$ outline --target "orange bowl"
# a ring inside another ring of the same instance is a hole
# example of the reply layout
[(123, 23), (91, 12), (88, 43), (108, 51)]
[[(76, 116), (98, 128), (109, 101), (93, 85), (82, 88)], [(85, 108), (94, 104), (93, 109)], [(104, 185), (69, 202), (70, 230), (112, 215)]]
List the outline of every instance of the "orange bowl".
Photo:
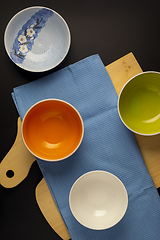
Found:
[(57, 99), (47, 99), (39, 102), (34, 105), (28, 110), (23, 119), (22, 124), (22, 138), (26, 146), (31, 153), (36, 157), (43, 160), (50, 161), (57, 161), (62, 160), (70, 156), (77, 150), (81, 143), (83, 138), (84, 132), (84, 126), (82, 118), (78, 111), (70, 104), (64, 101)]

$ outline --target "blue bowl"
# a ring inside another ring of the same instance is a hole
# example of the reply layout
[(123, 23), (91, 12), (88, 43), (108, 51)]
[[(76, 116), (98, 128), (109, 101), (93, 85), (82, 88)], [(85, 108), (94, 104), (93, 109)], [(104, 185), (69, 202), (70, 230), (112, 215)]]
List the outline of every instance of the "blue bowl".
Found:
[(48, 8), (42, 7), (37, 6), (24, 9), (15, 15), (9, 22), (6, 28), (4, 36), (4, 42), (7, 53), (13, 62), (18, 66), (26, 70), (34, 72), (41, 72), (49, 70), (55, 67), (63, 61), (69, 50), (71, 39), (70, 32), (68, 27), (65, 21), (59, 14), (52, 10)]

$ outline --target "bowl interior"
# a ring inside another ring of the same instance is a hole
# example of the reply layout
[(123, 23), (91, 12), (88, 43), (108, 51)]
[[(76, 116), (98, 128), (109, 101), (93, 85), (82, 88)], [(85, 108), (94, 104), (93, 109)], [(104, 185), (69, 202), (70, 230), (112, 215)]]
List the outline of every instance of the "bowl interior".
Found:
[(23, 10), (15, 15), (10, 21), (7, 26), (4, 37), (4, 41), (6, 50), (9, 56), (15, 64), (24, 69), (30, 71), (36, 72), (40, 72), (48, 70), (56, 66), (63, 60), (67, 53), (69, 49), (70, 45), (70, 32), (68, 27), (65, 21), (59, 14), (52, 10), (47, 8), (41, 7), (32, 7)]
[(72, 106), (66, 102), (55, 99), (45, 100), (38, 103), (31, 107), (24, 117), (22, 125), (22, 134), (24, 142), (29, 150), (38, 158), (45, 160), (52, 161), (56, 161), (61, 160), (71, 155), (79, 146), (82, 140), (83, 136), (83, 122), (81, 117), (77, 110)]
[(106, 229), (111, 227), (118, 223), (122, 218), (127, 210), (128, 202), (128, 197), (127, 192), (123, 184), (117, 177), (110, 173), (103, 171), (93, 171), (85, 174), (78, 179), (73, 185), (70, 192), (69, 201), (71, 211), (74, 217), (83, 225), (88, 228), (98, 230)]
[(131, 130), (137, 133), (144, 135), (151, 135), (156, 134), (160, 132), (160, 74), (156, 72), (148, 72), (137, 75), (133, 78), (125, 85), (120, 94), (119, 99), (118, 107), (120, 116), (124, 124)]

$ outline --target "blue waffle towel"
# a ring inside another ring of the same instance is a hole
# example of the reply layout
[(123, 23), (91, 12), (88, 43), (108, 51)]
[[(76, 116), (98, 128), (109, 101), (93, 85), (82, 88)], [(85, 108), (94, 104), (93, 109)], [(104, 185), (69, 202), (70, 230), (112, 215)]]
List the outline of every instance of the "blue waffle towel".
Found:
[[(22, 120), (25, 113), (31, 106), (42, 99), (51, 98), (56, 98), (64, 100), (70, 103), (77, 108), (83, 118), (85, 131), (84, 138), (80, 147), (73, 155), (65, 160), (58, 162), (47, 162), (37, 159), (40, 168), (64, 221), (73, 240), (160, 240), (160, 201), (158, 193), (149, 174), (134, 136), (122, 123), (118, 115), (117, 106), (117, 101), (118, 97), (111, 80), (99, 56), (93, 55), (48, 76), (30, 83), (21, 86), (14, 89), (12, 96), (20, 116)], [(69, 194), (71, 187), (75, 180), (85, 173), (93, 170), (105, 170), (117, 176), (125, 184), (129, 198), (129, 204), (126, 214), (120, 222), (110, 229), (98, 231), (86, 228), (77, 222), (72, 215), (69, 206)]]

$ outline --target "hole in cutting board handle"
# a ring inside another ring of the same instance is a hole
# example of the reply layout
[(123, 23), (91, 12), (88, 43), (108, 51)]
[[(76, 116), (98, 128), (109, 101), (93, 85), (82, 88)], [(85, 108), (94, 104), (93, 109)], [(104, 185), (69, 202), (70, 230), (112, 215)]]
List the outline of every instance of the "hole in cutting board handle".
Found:
[(6, 176), (9, 178), (12, 178), (14, 175), (14, 171), (13, 170), (9, 170), (6, 172)]

